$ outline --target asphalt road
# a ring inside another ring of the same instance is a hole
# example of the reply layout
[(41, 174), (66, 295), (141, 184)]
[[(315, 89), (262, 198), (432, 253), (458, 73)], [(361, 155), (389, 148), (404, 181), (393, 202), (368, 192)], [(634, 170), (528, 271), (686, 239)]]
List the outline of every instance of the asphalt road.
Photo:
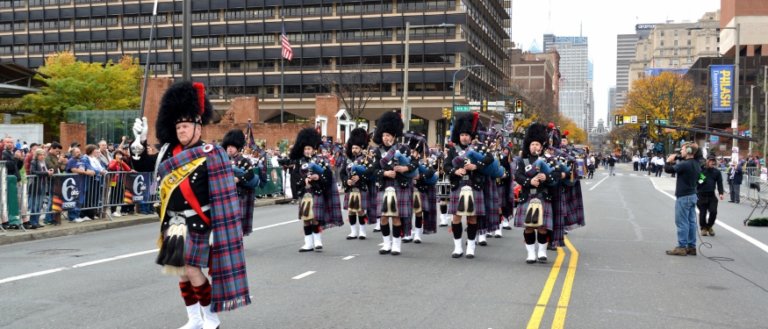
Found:
[[(296, 205), (280, 205), (256, 208), (254, 225), (259, 229), (245, 239), (252, 305), (221, 315), (224, 328), (677, 328), (768, 328), (765, 312), (768, 301), (768, 228), (743, 227), (741, 223), (750, 211), (748, 204), (720, 203), (720, 222), (731, 227), (716, 226), (717, 237), (703, 237), (713, 248), (701, 248), (699, 256), (671, 257), (663, 252), (676, 244), (673, 211), (674, 178), (647, 178), (620, 165), (617, 176), (608, 177), (600, 170), (595, 179), (582, 182), (588, 224), (567, 235), (571, 246), (550, 254), (550, 263), (526, 265), (521, 229), (506, 231), (503, 239), (489, 239), (489, 247), (478, 247), (476, 259), (451, 259), (452, 239), (445, 227), (426, 237), (421, 245), (404, 244), (402, 256), (378, 255), (380, 236), (368, 229), (369, 240), (345, 240), (349, 227), (334, 228), (324, 233), (324, 252), (297, 253), (303, 241), (299, 222), (295, 222)], [(154, 262), (157, 225), (150, 224), (0, 246), (0, 328), (177, 328), (187, 320), (175, 278), (162, 275)]]

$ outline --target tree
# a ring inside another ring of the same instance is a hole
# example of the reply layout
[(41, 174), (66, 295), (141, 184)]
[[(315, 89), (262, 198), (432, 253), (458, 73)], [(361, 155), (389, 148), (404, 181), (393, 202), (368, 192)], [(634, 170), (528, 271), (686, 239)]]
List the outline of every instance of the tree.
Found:
[(587, 135), (585, 131), (577, 126), (575, 122), (569, 118), (561, 114), (558, 114), (558, 119), (555, 121), (559, 127), (562, 134), (566, 131), (569, 133), (567, 137), (569, 142), (573, 144), (583, 144), (587, 142)]
[(648, 137), (656, 141), (662, 141), (669, 137), (676, 141), (686, 137), (689, 133), (682, 131), (674, 131), (666, 132), (662, 130), (652, 129), (654, 120), (661, 119), (666, 119), (670, 124), (685, 127), (691, 127), (697, 116), (701, 115), (704, 101), (695, 90), (692, 82), (676, 74), (665, 72), (657, 76), (649, 77), (636, 81), (629, 92), (626, 105), (616, 114), (625, 115), (635, 115), (639, 118), (637, 124), (625, 124), (626, 128), (638, 133), (647, 116), (651, 122), (647, 130)]
[(137, 59), (125, 55), (117, 64), (110, 61), (106, 63), (89, 63), (78, 61), (72, 52), (60, 52), (47, 57), (43, 66), (38, 69), (39, 74), (36, 78), (43, 81), (46, 85), (37, 93), (27, 95), (23, 97), (22, 102), (23, 107), (32, 112), (35, 120), (44, 124), (46, 132), (46, 138), (52, 138), (58, 135), (58, 127), (60, 122), (65, 121), (67, 112), (82, 110), (101, 110), (134, 109), (140, 107), (140, 82), (143, 74)]
[(375, 93), (380, 91), (380, 77), (378, 74), (365, 71), (364, 63), (360, 63), (357, 68), (337, 73), (325, 73), (319, 78), (322, 85), (333, 94), (338, 97), (347, 112), (351, 117), (355, 121), (362, 117), (363, 112)]

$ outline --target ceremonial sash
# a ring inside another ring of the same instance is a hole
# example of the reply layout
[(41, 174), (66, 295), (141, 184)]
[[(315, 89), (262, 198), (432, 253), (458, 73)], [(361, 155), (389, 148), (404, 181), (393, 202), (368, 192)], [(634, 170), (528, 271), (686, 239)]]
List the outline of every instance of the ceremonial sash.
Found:
[(160, 187), (161, 211), (160, 217), (162, 222), (165, 216), (167, 205), (173, 190), (180, 186), (182, 194), (196, 212), (206, 224), (210, 226), (210, 218), (207, 217), (202, 210), (198, 200), (191, 189), (190, 183), (187, 179), (192, 172), (206, 161), (207, 157), (201, 157), (194, 160), (189, 163), (177, 168), (172, 171), (162, 179)]

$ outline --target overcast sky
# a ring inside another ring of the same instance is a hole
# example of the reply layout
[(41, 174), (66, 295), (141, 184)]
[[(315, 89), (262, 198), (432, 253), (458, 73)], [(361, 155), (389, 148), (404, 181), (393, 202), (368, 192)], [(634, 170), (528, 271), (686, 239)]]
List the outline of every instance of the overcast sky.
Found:
[(512, 29), (512, 39), (521, 49), (528, 50), (534, 45), (538, 50), (543, 50), (542, 44), (543, 34), (551, 33), (557, 36), (587, 36), (589, 45), (589, 57), (593, 64), (595, 108), (595, 124), (599, 118), (605, 119), (607, 114), (609, 88), (616, 85), (616, 39), (618, 34), (629, 34), (634, 33), (635, 24), (652, 23), (663, 23), (669, 20), (677, 22), (698, 20), (707, 12), (719, 10), (721, 0), (533, 0), (513, 0)]

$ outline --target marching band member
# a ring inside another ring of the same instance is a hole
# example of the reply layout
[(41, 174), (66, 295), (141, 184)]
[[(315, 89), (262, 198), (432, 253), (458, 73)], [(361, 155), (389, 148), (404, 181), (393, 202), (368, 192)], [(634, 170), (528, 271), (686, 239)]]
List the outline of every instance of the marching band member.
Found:
[(329, 228), (343, 225), (340, 201), (337, 187), (330, 164), (321, 156), (317, 152), (322, 142), (320, 134), (313, 128), (304, 128), (299, 132), (289, 157), (295, 164), (292, 174), (299, 178), (293, 182), (292, 191), (299, 194), (299, 219), (303, 220), (304, 244), (298, 252), (322, 251), (323, 247), (322, 238), (322, 230)]
[[(365, 213), (369, 216), (368, 219), (367, 224), (371, 224), (371, 222), (375, 222), (373, 232), (376, 233), (381, 231), (381, 224), (377, 208), (377, 201), (379, 191), (378, 186), (378, 178), (373, 178), (368, 180), (368, 208)], [(373, 145), (369, 145), (367, 151), (367, 158), (372, 159), (374, 154), (377, 152), (378, 146)], [(369, 140), (372, 139), (373, 134), (369, 134)]]
[[(378, 253), (397, 255), (401, 254), (401, 245), (404, 232), (408, 231), (412, 214), (413, 190), (412, 180), (415, 175), (416, 168), (415, 164), (409, 162), (409, 149), (407, 145), (397, 143), (396, 139), (403, 135), (403, 121), (396, 112), (386, 112), (378, 119), (373, 141), (379, 146), (374, 153), (374, 166), (378, 180), (377, 212), (380, 218), (380, 226), (384, 244)], [(392, 230), (390, 236), (390, 220), (392, 224)]]
[[(202, 126), (210, 122), (213, 111), (202, 84), (185, 81), (173, 84), (162, 97), (155, 130), (157, 139), (163, 146), (158, 154), (148, 155), (146, 143), (148, 130), (146, 118), (136, 120), (132, 130), (137, 137), (131, 147), (135, 161), (145, 167), (155, 167), (157, 175), (161, 179), (159, 216), (161, 220), (160, 250), (155, 262), (163, 267), (163, 273), (180, 275), (179, 287), (186, 305), (189, 320), (183, 328), (217, 328), (220, 323), (217, 312), (233, 310), (251, 303), (242, 241), (241, 217), (233, 171), (225, 151), (221, 147), (205, 143), (201, 140)], [(211, 277), (211, 283), (201, 269), (208, 266)]]
[[(439, 227), (447, 227), (452, 219), (452, 215), (448, 212), (448, 208), (449, 196), (439, 198), (440, 220)], [(443, 169), (444, 168), (443, 164), (447, 156), (449, 149), (453, 146), (446, 145), (443, 150), (440, 154), (437, 162), (439, 177), (438, 177), (440, 182), (447, 182), (448, 178)]]
[(236, 182), (238, 198), (242, 216), (241, 220), (243, 235), (246, 236), (252, 233), (253, 215), (255, 199), (255, 189), (258, 185), (258, 177), (254, 172), (254, 167), (250, 159), (243, 156), (242, 151), (246, 143), (244, 133), (239, 129), (232, 129), (224, 135), (221, 145), (226, 151), (229, 156)]
[[(493, 234), (501, 231), (500, 226), (500, 222), (502, 198), (497, 184), (497, 180), (504, 177), (507, 174), (501, 169), (501, 175), (494, 177), (487, 175), (483, 189), (484, 199), (486, 207), (486, 215), (478, 217), (478, 240), (477, 244), (481, 246), (487, 246), (487, 237)], [(481, 152), (489, 158), (498, 166), (500, 166), (496, 152), (497, 145), (496, 134), (492, 131), (482, 133), (485, 137), (481, 145)]]
[(553, 217), (551, 200), (553, 193), (550, 185), (553, 181), (550, 168), (543, 159), (543, 150), (547, 145), (547, 137), (546, 126), (538, 123), (534, 123), (527, 129), (523, 144), (522, 155), (516, 161), (515, 182), (521, 186), (519, 197), (519, 202), (514, 215), (516, 227), (524, 227), (524, 239), (527, 251), (526, 263), (547, 262), (547, 230), (552, 229)]
[(501, 230), (511, 230), (509, 223), (509, 218), (511, 218), (514, 207), (514, 199), (512, 196), (512, 190), (514, 186), (514, 158), (512, 148), (513, 147), (512, 143), (507, 143), (503, 148), (501, 152), (499, 162), (504, 168), (506, 174), (503, 178), (497, 179), (497, 184), (501, 198), (500, 212), (501, 228), (494, 233), (495, 238), (501, 238), (503, 235)]
[(567, 137), (569, 134), (567, 130), (563, 132), (560, 141), (560, 150), (569, 156), (569, 161), (568, 166), (570, 169), (562, 179), (558, 193), (558, 201), (555, 212), (560, 219), (560, 223), (555, 223), (553, 229), (553, 234), (550, 243), (558, 247), (564, 246), (564, 236), (566, 231), (572, 230), (585, 225), (585, 220), (582, 191), (580, 181), (587, 174), (586, 162), (583, 155), (576, 153), (572, 145), (568, 143)]
[(487, 177), (478, 171), (483, 164), (474, 164), (463, 158), (468, 151), (473, 148), (472, 141), (476, 136), (479, 115), (475, 113), (456, 117), (453, 129), (451, 133), (451, 140), (454, 145), (450, 148), (443, 167), (451, 183), (450, 201), (448, 212), (453, 214), (451, 228), (454, 239), (454, 249), (452, 253), (452, 258), (459, 258), (464, 254), (462, 239), (463, 228), (461, 220), (462, 216), (466, 216), (467, 226), (467, 258), (474, 258), (476, 243), (476, 237), (478, 229), (477, 217), (486, 215), (483, 188)]
[(366, 236), (365, 226), (367, 222), (367, 211), (370, 202), (369, 197), (369, 176), (371, 171), (372, 165), (365, 153), (366, 153), (369, 142), (368, 134), (364, 128), (356, 128), (350, 132), (350, 136), (346, 144), (347, 163), (340, 172), (340, 176), (345, 192), (343, 206), (348, 212), (349, 223), (351, 228), (351, 233), (347, 236), (347, 240), (358, 239), (365, 240)]
[(421, 243), (421, 238), (422, 234), (431, 234), (436, 233), (437, 221), (436, 217), (437, 195), (436, 186), (438, 178), (436, 171), (434, 167), (436, 160), (433, 158), (425, 158), (426, 144), (426, 137), (411, 132), (406, 136), (411, 152), (411, 157), (413, 161), (418, 163), (418, 176), (414, 179), (413, 212), (415, 216), (415, 228), (411, 232), (407, 232), (407, 237), (403, 239), (403, 242), (408, 242)]

